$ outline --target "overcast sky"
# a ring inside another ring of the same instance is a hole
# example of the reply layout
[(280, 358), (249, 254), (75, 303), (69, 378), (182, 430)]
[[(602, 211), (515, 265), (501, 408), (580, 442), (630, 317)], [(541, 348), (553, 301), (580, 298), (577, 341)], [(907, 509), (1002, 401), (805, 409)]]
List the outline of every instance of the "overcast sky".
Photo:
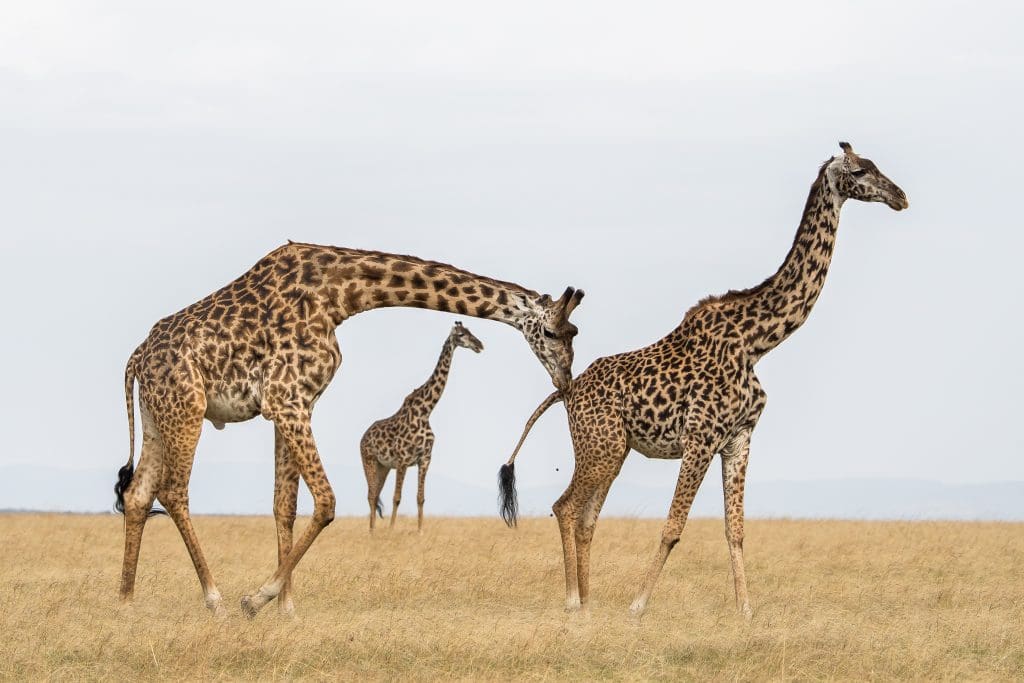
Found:
[[(907, 191), (911, 210), (898, 214), (881, 205), (846, 204), (829, 282), (806, 326), (757, 365), (770, 400), (753, 441), (749, 482), (853, 477), (924, 478), (952, 483), (1024, 480), (1019, 256), (1024, 245), (1019, 215), (1024, 75), (1021, 4), (972, 2), (630, 3), (597, 2), (217, 3), (35, 2), (0, 7), (0, 212), (6, 377), (0, 403), (6, 438), (0, 464), (45, 464), (66, 469), (109, 468), (112, 479), (128, 455), (122, 388), (123, 363), (154, 322), (221, 287), (287, 239), (415, 254), (558, 295), (568, 284), (588, 292), (577, 313), (576, 374), (598, 357), (636, 348), (666, 335), (699, 297), (758, 283), (779, 265), (789, 246), (816, 169), (846, 139)], [(499, 323), (463, 320), (487, 347), (483, 354), (457, 353), (447, 393), (433, 416), (437, 439), (431, 473), (489, 487), (531, 412), (551, 390), (549, 378), (516, 331)], [(313, 425), (328, 472), (359, 473), (358, 441), (371, 421), (389, 415), (431, 370), (454, 316), (401, 309), (359, 315), (338, 329), (344, 365), (317, 407)], [(567, 485), (573, 461), (564, 410), (556, 406), (539, 422), (518, 462), (524, 486)], [(203, 462), (253, 463), (272, 472), (272, 426), (259, 419), (218, 432), (205, 428), (194, 477), (203, 477)], [(663, 486), (666, 511), (679, 463), (650, 461), (634, 453), (620, 476), (634, 483)], [(339, 500), (339, 512), (363, 511), (363, 498)]]

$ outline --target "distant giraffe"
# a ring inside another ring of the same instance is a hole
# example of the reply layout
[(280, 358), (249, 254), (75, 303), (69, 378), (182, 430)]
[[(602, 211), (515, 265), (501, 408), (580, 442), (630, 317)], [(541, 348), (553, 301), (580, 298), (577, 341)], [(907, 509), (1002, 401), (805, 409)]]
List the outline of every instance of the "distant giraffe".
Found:
[[(127, 362), (125, 381), (131, 452), (115, 488), (118, 509), (125, 513), (125, 549), (120, 594), (124, 601), (132, 598), (143, 527), (155, 497), (159, 499), (179, 529), (197, 571), (208, 608), (220, 615), (225, 609), (192, 526), (188, 508), (188, 486), (195, 450), (205, 417), (218, 428), (261, 415), (275, 424), (275, 516), (278, 540), (278, 567), (256, 592), (242, 598), (242, 612), (251, 617), (276, 596), (283, 612), (293, 611), (289, 582), (294, 568), (322, 529), (334, 519), (335, 497), (318, 456), (310, 425), (311, 410), (342, 362), (334, 329), (349, 317), (374, 308), (402, 306), (424, 308), (501, 321), (519, 329), (560, 391), (571, 385), (572, 341), (577, 331), (567, 318), (584, 294), (569, 287), (557, 302), (521, 286), (480, 276), (443, 264), (407, 256), (290, 242), (267, 255), (236, 280), (189, 307), (158, 322)], [(298, 482), (301, 475), (314, 498), (314, 512), (310, 523), (293, 546), (292, 537)], [(133, 383), (138, 380), (144, 441), (137, 471), (133, 472), (134, 446)]]
[(379, 497), (389, 470), (396, 469), (396, 476), (390, 527), (395, 525), (406, 469), (416, 464), (418, 472), (418, 485), (417, 500), (418, 510), (417, 529), (422, 531), (425, 477), (431, 461), (434, 438), (429, 419), (445, 388), (455, 348), (463, 347), (478, 353), (483, 350), (483, 345), (461, 322), (456, 322), (445, 341), (434, 371), (425, 383), (411, 392), (394, 415), (374, 422), (363, 435), (360, 445), (362, 460), (368, 486), (368, 498), (370, 509), (370, 531), (374, 529), (376, 515), (382, 511)]
[(811, 189), (793, 245), (779, 271), (756, 287), (705, 299), (688, 311), (681, 324), (664, 338), (645, 348), (595, 360), (576, 380), (566, 398), (556, 392), (544, 400), (529, 419), (517, 447), (501, 473), (502, 515), (511, 526), (517, 517), (513, 462), (532, 425), (554, 402), (565, 401), (575, 453), (576, 466), (569, 487), (553, 506), (560, 528), (564, 557), (567, 609), (574, 610), (588, 602), (591, 541), (601, 506), (630, 449), (652, 458), (683, 459), (660, 546), (631, 610), (642, 615), (666, 558), (679, 539), (695, 495), (715, 452), (722, 456), (726, 530), (734, 578), (737, 606), (747, 619), (751, 615), (743, 562), (743, 494), (751, 434), (765, 405), (766, 396), (754, 372), (754, 364), (802, 325), (822, 290), (831, 259), (841, 207), (846, 199), (885, 203), (897, 212), (909, 206), (904, 192), (878, 170), (872, 162), (855, 154), (848, 143), (840, 143), (844, 153), (825, 161)]

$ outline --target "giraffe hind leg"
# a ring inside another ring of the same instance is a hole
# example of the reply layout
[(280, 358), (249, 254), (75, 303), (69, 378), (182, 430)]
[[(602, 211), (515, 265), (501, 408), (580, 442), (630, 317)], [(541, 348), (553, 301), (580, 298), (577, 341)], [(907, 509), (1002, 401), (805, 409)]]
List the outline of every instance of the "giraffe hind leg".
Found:
[(375, 529), (376, 518), (383, 518), (384, 512), (380, 497), (381, 491), (386, 480), (389, 469), (378, 460), (373, 449), (364, 441), (360, 449), (364, 473), (367, 483), (367, 499), (369, 506), (369, 527), (371, 532)]
[(370, 505), (370, 530), (373, 531), (376, 518), (384, 519), (384, 508), (381, 499), (381, 494), (387, 479), (390, 469), (380, 463), (375, 461), (374, 465), (375, 471), (375, 479), (368, 497)]
[(129, 602), (133, 597), (139, 554), (144, 527), (158, 489), (163, 480), (163, 449), (159, 436), (149, 418), (145, 406), (142, 406), (143, 436), (142, 448), (137, 467), (122, 495), (125, 533), (125, 546), (119, 595), (122, 601)]
[(188, 395), (189, 400), (177, 404), (185, 407), (159, 413), (156, 421), (163, 447), (163, 477), (156, 496), (166, 507), (180, 534), (192, 561), (204, 594), (205, 604), (214, 615), (220, 617), (227, 616), (223, 601), (201, 547), (190, 518), (188, 488), (196, 449), (202, 428), (203, 414), (205, 410), (205, 397), (197, 390)]
[(575, 537), (577, 552), (577, 576), (579, 595), (582, 607), (586, 607), (589, 601), (590, 549), (598, 517), (614, 479), (617, 475), (629, 449), (625, 449), (612, 477), (606, 480), (600, 481), (588, 500), (585, 502), (575, 530)]

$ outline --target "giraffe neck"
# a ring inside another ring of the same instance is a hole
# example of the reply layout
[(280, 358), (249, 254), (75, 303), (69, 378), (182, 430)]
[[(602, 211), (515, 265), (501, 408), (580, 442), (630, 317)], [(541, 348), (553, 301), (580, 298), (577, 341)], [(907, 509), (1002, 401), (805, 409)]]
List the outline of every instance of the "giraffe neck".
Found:
[(455, 346), (453, 340), (449, 337), (443, 345), (438, 361), (433, 372), (426, 382), (412, 392), (406, 400), (406, 404), (414, 404), (419, 407), (425, 408), (428, 416), (436, 406), (445, 388), (449, 374)]
[(775, 274), (753, 289), (726, 295), (724, 301), (734, 300), (738, 304), (739, 326), (749, 353), (753, 356), (755, 361), (780, 344), (804, 323), (822, 291), (832, 257), (843, 198), (836, 190), (828, 176), (826, 163), (811, 188), (794, 242), (783, 263)]
[(335, 325), (356, 314), (379, 308), (394, 307), (416, 307), (500, 321), (522, 330), (523, 323), (539, 314), (538, 293), (515, 284), (476, 275), (449, 265), (408, 256), (306, 244), (292, 243), (275, 252), (278, 268), (288, 269), (294, 281), (314, 290)]

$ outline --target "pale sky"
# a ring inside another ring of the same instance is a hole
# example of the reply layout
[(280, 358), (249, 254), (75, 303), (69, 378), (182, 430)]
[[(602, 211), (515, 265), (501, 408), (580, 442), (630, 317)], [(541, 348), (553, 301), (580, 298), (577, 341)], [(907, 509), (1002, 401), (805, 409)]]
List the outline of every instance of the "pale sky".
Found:
[[(1022, 329), (1018, 262), (1024, 241), (1016, 212), (1021, 173), (1024, 65), (1021, 4), (860, 1), (831, 3), (614, 3), (608, 2), (242, 3), (31, 2), (0, 6), (0, 225), (2, 229), (6, 390), (0, 397), (6, 437), (0, 465), (35, 464), (70, 470), (108, 468), (111, 485), (128, 452), (122, 388), (123, 363), (154, 322), (219, 288), (287, 239), (416, 254), (557, 295), (569, 284), (588, 292), (577, 313), (576, 374), (596, 358), (649, 344), (671, 330), (695, 301), (708, 294), (754, 285), (775, 270), (789, 248), (815, 170), (847, 139), (908, 192), (910, 211), (847, 203), (829, 281), (806, 326), (757, 365), (769, 400), (753, 442), (748, 490), (765, 481), (874, 477), (931, 479), (946, 483), (1024, 481), (1024, 442), (1019, 432)], [(371, 421), (389, 415), (430, 372), (453, 315), (399, 309), (359, 315), (337, 330), (345, 362), (314, 415), (314, 428), (328, 474), (360, 478), (338, 490), (363, 490), (357, 442)], [(533, 409), (551, 390), (550, 380), (515, 329), (469, 318), (462, 321), (487, 345), (482, 355), (460, 352), (433, 422), (437, 437), (431, 474), (489, 488)], [(518, 462), (523, 486), (566, 486), (573, 461), (564, 411), (557, 405), (538, 423)], [(203, 463), (249, 463), (272, 472), (272, 428), (260, 419), (203, 434), (194, 477), (203, 477)], [(620, 478), (663, 489), (666, 511), (679, 466), (632, 454)], [(365, 494), (339, 497), (339, 513), (363, 512)]]

